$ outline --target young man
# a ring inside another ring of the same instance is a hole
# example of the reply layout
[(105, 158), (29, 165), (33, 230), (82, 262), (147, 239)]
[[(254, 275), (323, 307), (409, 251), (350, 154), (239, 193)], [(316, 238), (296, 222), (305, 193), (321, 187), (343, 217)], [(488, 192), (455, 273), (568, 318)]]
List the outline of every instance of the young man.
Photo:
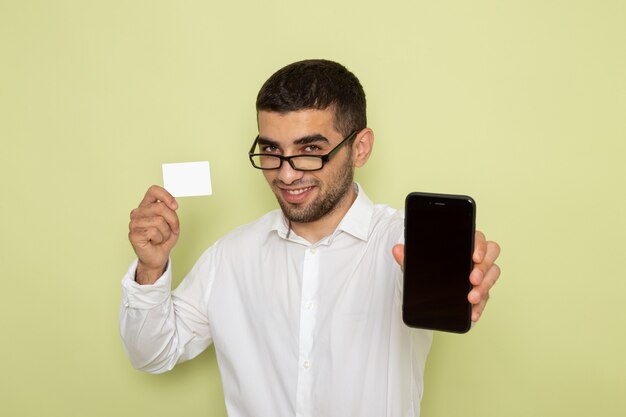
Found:
[[(264, 174), (281, 207), (258, 220), (235, 230), (207, 249), (177, 289), (170, 293), (172, 265), (168, 257), (180, 234), (176, 200), (161, 187), (151, 186), (138, 208), (131, 212), (129, 238), (138, 257), (124, 278), (120, 322), (122, 338), (130, 360), (135, 368), (154, 373), (169, 371), (177, 362), (192, 359), (213, 342), (218, 359), (229, 417), (256, 416), (344, 416), (374, 417), (418, 416), (423, 387), (423, 369), (433, 333), (409, 328), (401, 320), (403, 245), (403, 214), (386, 206), (373, 204), (353, 180), (354, 168), (364, 166), (371, 153), (375, 134), (366, 124), (364, 91), (356, 77), (341, 65), (323, 59), (293, 63), (274, 74), (262, 87), (256, 100), (259, 133), (252, 146), (249, 160)], [(500, 248), (477, 232), (474, 270), (468, 278), (475, 287), (467, 296), (473, 306), (472, 321), (478, 320), (500, 271), (495, 263)]]

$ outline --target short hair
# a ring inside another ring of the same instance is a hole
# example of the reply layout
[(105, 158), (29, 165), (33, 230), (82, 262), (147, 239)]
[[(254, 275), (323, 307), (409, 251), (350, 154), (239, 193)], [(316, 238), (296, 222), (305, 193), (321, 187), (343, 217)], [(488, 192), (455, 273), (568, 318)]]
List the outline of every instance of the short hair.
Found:
[(257, 96), (256, 107), (257, 111), (269, 111), (283, 113), (308, 109), (324, 110), (329, 108), (334, 110), (334, 128), (346, 136), (354, 130), (360, 130), (367, 127), (365, 93), (357, 77), (341, 64), (329, 60), (315, 59), (296, 62), (286, 66), (274, 73), (262, 86)]

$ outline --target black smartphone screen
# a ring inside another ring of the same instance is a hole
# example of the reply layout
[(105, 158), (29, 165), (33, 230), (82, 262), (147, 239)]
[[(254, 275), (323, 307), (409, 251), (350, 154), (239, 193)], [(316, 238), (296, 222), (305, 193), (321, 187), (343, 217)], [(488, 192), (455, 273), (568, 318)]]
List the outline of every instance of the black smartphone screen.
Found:
[(473, 267), (472, 258), (474, 243), (475, 219), (475, 204), (472, 198), (467, 196), (423, 193), (411, 193), (406, 197), (405, 216), (405, 251), (403, 305), (403, 319), (407, 326), (461, 333), (468, 332), (471, 324), (471, 305), (466, 298), (471, 288), (469, 276)]

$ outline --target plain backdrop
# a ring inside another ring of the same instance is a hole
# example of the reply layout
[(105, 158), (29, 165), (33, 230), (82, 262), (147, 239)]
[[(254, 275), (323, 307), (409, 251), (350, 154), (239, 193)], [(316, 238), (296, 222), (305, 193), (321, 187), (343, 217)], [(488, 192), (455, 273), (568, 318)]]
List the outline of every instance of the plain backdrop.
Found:
[(161, 182), (161, 163), (210, 160), (213, 177), (213, 196), (179, 199), (182, 234), (173, 256), (176, 285), (204, 249), (221, 236), (277, 207), (261, 174), (249, 165), (246, 153), (257, 132), (253, 103), (263, 81), (283, 65), (305, 58), (326, 58), (342, 62), (359, 77), (367, 93), (369, 122), (376, 135), (374, 154), (356, 176), (372, 200), (401, 208), (408, 191), (470, 194), (478, 203), (477, 227), (502, 245), (502, 274), (481, 323), (467, 335), (436, 334), (427, 368), (423, 417), (626, 416), (625, 305), (626, 218), (624, 187), (626, 176), (626, 2), (616, 0), (438, 1), (156, 1), (0, 0), (0, 295), (0, 416), (225, 416), (225, 408), (213, 349), (159, 377), (132, 370), (123, 352), (117, 325), (121, 278), (134, 256), (127, 239), (128, 216), (151, 184)]

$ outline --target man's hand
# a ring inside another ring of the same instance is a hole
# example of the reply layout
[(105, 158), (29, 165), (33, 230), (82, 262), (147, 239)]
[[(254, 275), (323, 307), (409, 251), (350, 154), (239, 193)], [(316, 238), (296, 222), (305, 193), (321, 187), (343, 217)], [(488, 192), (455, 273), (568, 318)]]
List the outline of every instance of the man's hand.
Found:
[(129, 239), (138, 258), (136, 281), (140, 284), (153, 284), (165, 271), (171, 250), (177, 242), (180, 231), (178, 217), (175, 211), (178, 207), (177, 203), (173, 196), (162, 187), (153, 184), (148, 190), (138, 207), (130, 212), (131, 220), (129, 226)]
[(474, 287), (468, 295), (468, 299), (472, 305), (472, 321), (477, 322), (482, 314), (489, 297), (489, 292), (500, 276), (500, 267), (495, 263), (500, 253), (500, 246), (495, 242), (487, 241), (483, 233), (477, 231), (475, 237), (475, 242), (473, 258), (474, 266), (473, 270), (470, 275), (470, 281)]
[[(488, 300), (490, 290), (500, 276), (500, 267), (494, 263), (498, 257), (500, 252), (500, 248), (498, 244), (487, 240), (482, 232), (477, 231), (475, 235), (475, 240), (473, 257), (474, 267), (470, 274), (469, 279), (474, 288), (468, 293), (468, 299), (472, 306), (472, 314), (471, 318), (472, 322), (477, 322), (480, 318)], [(393, 256), (403, 270), (404, 264), (404, 245), (398, 244), (392, 248)]]

